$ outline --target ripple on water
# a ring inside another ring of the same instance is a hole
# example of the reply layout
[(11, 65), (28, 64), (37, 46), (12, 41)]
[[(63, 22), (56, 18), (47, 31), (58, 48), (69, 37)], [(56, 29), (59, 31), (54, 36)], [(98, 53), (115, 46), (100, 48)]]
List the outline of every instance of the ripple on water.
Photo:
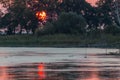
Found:
[[(49, 53), (46, 51), (47, 53), (41, 53), (32, 51), (28, 51), (20, 52), (21, 50), (18, 52), (7, 54), (9, 53), (1, 53), (0, 56), (1, 61), (0, 64), (0, 80), (120, 80), (120, 58), (118, 58), (112, 55), (100, 55), (92, 53), (86, 54), (78, 52), (79, 51), (84, 49), (77, 49), (77, 51), (73, 50), (70, 50), (70, 51), (67, 49), (66, 53)], [(70, 53), (68, 52), (72, 51), (73, 52), (75, 51), (76, 53)], [(47, 49), (40, 49), (44, 51)], [(59, 49), (56, 50), (60, 51)], [(14, 49), (13, 51), (10, 52), (14, 52)], [(29, 49), (24, 49), (27, 50)], [(86, 58), (84, 57), (87, 56)], [(38, 48), (37, 50), (39, 50)]]

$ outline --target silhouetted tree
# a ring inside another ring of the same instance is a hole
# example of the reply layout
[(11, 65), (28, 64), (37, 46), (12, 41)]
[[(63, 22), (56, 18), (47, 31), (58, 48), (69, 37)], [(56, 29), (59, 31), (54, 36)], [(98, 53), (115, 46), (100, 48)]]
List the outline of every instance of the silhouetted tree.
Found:
[[(23, 28), (26, 29), (27, 33), (29, 30), (32, 30), (34, 34), (36, 27), (37, 29), (38, 21), (35, 15), (35, 12), (34, 12), (27, 7), (28, 6), (26, 2), (26, 0), (22, 0), (21, 2), (21, 0), (17, 0), (13, 1), (10, 3), (9, 4), (9, 0), (6, 0), (6, 3), (5, 0), (3, 0), (1, 1), (3, 5), (6, 5), (6, 6), (3, 6), (5, 7), (8, 9), (8, 13), (6, 14), (5, 15), (2, 20), (1, 22), (7, 26), (9, 30), (13, 33), (15, 33), (15, 28), (19, 26), (17, 25), (20, 25), (20, 30), (21, 28), (20, 32), (20, 34)], [(3, 22), (5, 21), (9, 21), (7, 23)], [(7, 5), (8, 5), (10, 5), (8, 8)]]

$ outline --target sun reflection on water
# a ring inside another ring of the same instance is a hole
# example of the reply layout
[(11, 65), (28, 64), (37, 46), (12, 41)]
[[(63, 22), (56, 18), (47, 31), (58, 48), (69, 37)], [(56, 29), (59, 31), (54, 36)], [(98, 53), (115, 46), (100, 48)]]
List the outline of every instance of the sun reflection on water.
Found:
[(8, 70), (7, 67), (0, 67), (0, 80), (9, 80), (9, 76), (10, 77), (7, 71)]
[(38, 74), (40, 78), (40, 80), (42, 80), (46, 78), (45, 71), (45, 67), (43, 63), (40, 63), (38, 67)]

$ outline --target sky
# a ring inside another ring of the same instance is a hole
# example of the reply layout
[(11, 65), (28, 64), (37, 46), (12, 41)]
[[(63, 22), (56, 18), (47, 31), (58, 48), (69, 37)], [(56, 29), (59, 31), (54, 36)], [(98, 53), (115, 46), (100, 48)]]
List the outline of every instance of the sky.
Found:
[(95, 3), (99, 0), (86, 0), (87, 2), (94, 6), (95, 6)]

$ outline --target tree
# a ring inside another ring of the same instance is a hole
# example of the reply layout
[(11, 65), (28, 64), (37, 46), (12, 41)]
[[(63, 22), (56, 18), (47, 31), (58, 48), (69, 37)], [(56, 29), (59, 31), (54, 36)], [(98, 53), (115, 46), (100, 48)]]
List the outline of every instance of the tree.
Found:
[(54, 17), (53, 13), (54, 14), (57, 14), (59, 17), (59, 13), (60, 14), (63, 12), (72, 12), (70, 11), (75, 12), (78, 14), (81, 14), (87, 21), (87, 22), (90, 27), (94, 27), (98, 26), (98, 20), (96, 14), (96, 9), (93, 7), (88, 3), (84, 0), (31, 0), (33, 1), (28, 0), (28, 4), (30, 8), (34, 11), (38, 11), (45, 10), (47, 12), (48, 18), (48, 19), (52, 20), (50, 19)]
[[(100, 10), (101, 11), (100, 14), (102, 14), (103, 18), (100, 20), (104, 21), (101, 23), (105, 25), (105, 29), (104, 29), (106, 33), (111, 33), (115, 35), (120, 33), (120, 27), (118, 27), (120, 24), (120, 19), (119, 21), (120, 16), (119, 11), (120, 11), (119, 6), (119, 0), (99, 0), (98, 3), (98, 7)], [(120, 52), (120, 46), (119, 48), (119, 54)], [(116, 24), (117, 24), (117, 26), (113, 25)], [(118, 43), (117, 45), (119, 45)]]
[(113, 0), (99, 0), (97, 3), (98, 8), (97, 6), (98, 12), (98, 14), (100, 22), (99, 22), (102, 26), (104, 23), (105, 27), (106, 25), (110, 25), (113, 24), (113, 19), (112, 12), (112, 8)]
[[(119, 30), (120, 33), (120, 1), (118, 0), (114, 0), (115, 2), (114, 1), (114, 6), (116, 17), (115, 15), (115, 20), (119, 27), (118, 26)], [(119, 51), (118, 51), (120, 55), (120, 44), (118, 42), (119, 46)]]
[(56, 20), (55, 25), (56, 33), (60, 33), (73, 34), (81, 34), (85, 33), (85, 29), (86, 25), (87, 24), (85, 20), (82, 16), (77, 14), (73, 12), (68, 12), (70, 13), (63, 13), (59, 16), (57, 22)]
[(120, 26), (120, 1), (118, 0), (114, 0), (113, 9), (113, 13), (115, 18), (115, 22)]
[(58, 6), (58, 13), (59, 11), (58, 15), (59, 14), (62, 12), (72, 12), (70, 11), (75, 12), (78, 14), (81, 14), (86, 20), (87, 24), (89, 25), (88, 28), (91, 29), (92, 28), (97, 29), (97, 28), (99, 25), (99, 19), (97, 15), (97, 8), (93, 7), (88, 3), (87, 4), (86, 0), (62, 0), (62, 1)]
[(104, 33), (115, 35), (120, 34), (120, 29), (118, 29), (117, 25), (107, 25), (104, 30), (106, 32)]
[(104, 24), (105, 25), (103, 26), (108, 28), (108, 26), (111, 27), (110, 25), (114, 25), (116, 24), (118, 25), (113, 27), (115, 27), (119, 29), (120, 29), (119, 24), (120, 26), (120, 19), (119, 21), (120, 16), (119, 12), (120, 14), (119, 1), (120, 0), (99, 0), (97, 4), (98, 5), (97, 9), (98, 7), (98, 17), (99, 15), (100, 24)]
[[(3, 24), (5, 19), (6, 19), (5, 17), (10, 17), (8, 18), (7, 18), (10, 23), (6, 24), (6, 25), (11, 32), (10, 31), (11, 35), (13, 33), (15, 33), (15, 28), (18, 27), (19, 24), (21, 28), (19, 29), (21, 29), (20, 32), (20, 34), (23, 28), (26, 29), (27, 33), (29, 30), (33, 30), (32, 31), (34, 34), (36, 27), (37, 29), (38, 21), (35, 15), (35, 12), (34, 12), (30, 9), (27, 7), (26, 0), (14, 0), (16, 1), (12, 1), (12, 4), (11, 2), (9, 7), (4, 6), (8, 9), (8, 13), (6, 13), (6, 14), (3, 18), (3, 22), (2, 20)], [(1, 2), (5, 5), (9, 4), (9, 0), (2, 0)], [(10, 14), (9, 15), (9, 16), (6, 15)], [(6, 3), (3, 3), (4, 2)]]
[(77, 13), (73, 12), (64, 12), (62, 13), (61, 13), (57, 20), (53, 22), (48, 22), (44, 25), (41, 25), (41, 26), (36, 32), (37, 35), (52, 34), (56, 33), (56, 34), (60, 33), (69, 34), (75, 34), (84, 35), (86, 31), (86, 25), (87, 25), (86, 21), (82, 15), (78, 15)]

